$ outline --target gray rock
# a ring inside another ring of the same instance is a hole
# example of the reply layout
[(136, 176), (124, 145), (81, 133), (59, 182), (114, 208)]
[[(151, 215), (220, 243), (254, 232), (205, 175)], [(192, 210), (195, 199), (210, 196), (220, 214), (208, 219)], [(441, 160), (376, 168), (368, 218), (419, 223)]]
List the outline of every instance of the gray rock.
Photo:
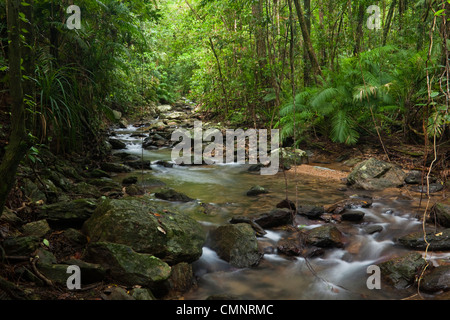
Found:
[(446, 291), (450, 290), (450, 265), (444, 265), (432, 269), (431, 272), (426, 274), (423, 278), (420, 283), (420, 289), (427, 292), (431, 292)]
[[(429, 250), (433, 250), (440, 251), (450, 250), (450, 227), (442, 231), (437, 233), (433, 232), (428, 232), (426, 235), (427, 242), (429, 243)], [(422, 231), (418, 231), (409, 234), (398, 238), (398, 242), (408, 248), (422, 250), (426, 249), (427, 245), (424, 239), (424, 235)]]
[(7, 256), (27, 256), (31, 254), (38, 248), (41, 241), (38, 237), (34, 236), (21, 236), (17, 237), (9, 237), (3, 241), (2, 246)]
[(253, 221), (263, 228), (272, 228), (285, 225), (291, 225), (293, 221), (293, 211), (283, 208), (278, 208), (270, 211), (271, 212), (261, 214), (255, 217), (254, 217)]
[(386, 162), (373, 158), (371, 158), (358, 164), (349, 175), (347, 178), (347, 184), (356, 188), (367, 190), (382, 190), (391, 187), (398, 187), (403, 185), (406, 174), (401, 168)]
[(428, 221), (432, 223), (436, 222), (443, 227), (448, 228), (450, 228), (450, 205), (448, 205), (441, 203), (436, 203), (433, 207), (431, 214), (428, 220)]
[(325, 210), (323, 206), (307, 205), (303, 205), (298, 208), (297, 212), (299, 215), (303, 215), (309, 218), (310, 219), (319, 219), (321, 215), (325, 213)]
[(239, 268), (245, 268), (255, 266), (258, 264), (263, 254), (259, 251), (257, 239), (255, 233), (250, 225), (245, 223), (224, 225), (210, 231), (210, 240), (209, 245), (213, 250), (217, 252), (218, 256), (232, 265)]
[(39, 220), (37, 221), (28, 223), (23, 226), (23, 233), (26, 235), (31, 236), (42, 237), (47, 234), (51, 230), (49, 225), (46, 220)]
[(247, 192), (247, 196), (256, 196), (261, 194), (265, 194), (269, 192), (264, 188), (260, 186), (254, 186)]
[(345, 221), (359, 222), (360, 221), (364, 219), (365, 213), (361, 211), (353, 210), (347, 210), (349, 211), (345, 211), (341, 216), (342, 220)]
[(101, 164), (101, 169), (107, 172), (120, 173), (127, 173), (132, 171), (132, 167), (131, 169), (129, 166), (122, 164), (109, 162), (105, 162)]
[(108, 141), (111, 145), (113, 150), (117, 150), (126, 149), (126, 144), (123, 142), (119, 140), (115, 139), (109, 139), (109, 141)]
[(97, 208), (91, 217), (83, 224), (83, 232), (94, 242), (107, 242), (118, 243), (130, 246), (135, 252), (152, 254), (171, 264), (182, 262), (192, 262), (198, 259), (201, 255), (206, 236), (203, 227), (196, 221), (186, 214), (178, 212), (170, 212), (164, 208), (159, 206), (149, 198), (142, 197), (138, 199), (129, 198), (114, 200), (106, 200)]
[(116, 280), (128, 285), (152, 286), (167, 279), (170, 275), (171, 270), (170, 266), (161, 260), (149, 254), (143, 254), (135, 252), (129, 247), (125, 245), (103, 242), (95, 242), (88, 245), (85, 260), (99, 264), (104, 268), (110, 271), (110, 275)]
[(155, 197), (159, 199), (170, 201), (179, 202), (190, 202), (195, 200), (186, 195), (182, 193), (178, 192), (173, 189), (169, 188), (164, 188), (157, 190), (155, 193)]
[(387, 282), (393, 285), (399, 289), (404, 289), (408, 287), (414, 283), (417, 274), (419, 274), (426, 265), (426, 261), (423, 259), (421, 254), (416, 252), (412, 252), (402, 256), (393, 258), (379, 264), (378, 265), (380, 268), (382, 276), (387, 280)]
[(71, 227), (81, 225), (85, 221), (90, 218), (92, 214), (97, 206), (97, 203), (95, 199), (78, 199), (71, 201), (65, 202), (61, 202), (53, 204), (41, 206), (38, 210), (38, 218), (47, 220), (51, 226), (53, 224), (61, 226), (67, 226)]
[(306, 243), (310, 245), (319, 247), (323, 248), (336, 247), (343, 247), (343, 235), (336, 227), (332, 225), (327, 224), (307, 231), (306, 236)]

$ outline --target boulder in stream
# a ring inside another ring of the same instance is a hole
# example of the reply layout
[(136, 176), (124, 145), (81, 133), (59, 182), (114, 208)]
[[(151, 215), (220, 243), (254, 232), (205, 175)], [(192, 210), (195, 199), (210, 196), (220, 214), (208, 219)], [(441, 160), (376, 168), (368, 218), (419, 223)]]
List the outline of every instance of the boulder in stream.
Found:
[(382, 190), (391, 187), (399, 187), (403, 185), (406, 174), (402, 169), (397, 166), (390, 163), (373, 158), (371, 158), (356, 165), (352, 172), (347, 176), (347, 184), (356, 188), (367, 190)]
[(307, 231), (306, 234), (306, 243), (310, 245), (323, 248), (338, 247), (344, 247), (344, 239), (343, 235), (336, 226), (330, 224), (326, 224), (321, 226)]
[(210, 238), (209, 245), (213, 250), (217, 252), (218, 256), (232, 265), (239, 268), (245, 268), (258, 265), (259, 262), (263, 254), (260, 252), (257, 239), (254, 231), (250, 225), (246, 223), (223, 225), (210, 232)]
[(173, 189), (169, 188), (161, 188), (155, 192), (155, 197), (159, 199), (170, 201), (179, 202), (190, 202), (195, 200), (193, 199), (188, 196)]
[(139, 285), (149, 287), (168, 279), (170, 275), (171, 269), (169, 265), (153, 255), (138, 253), (133, 250), (128, 246), (120, 244), (104, 242), (95, 242), (88, 245), (85, 259), (100, 265), (107, 270), (109, 270), (111, 276), (115, 279), (128, 285)]
[[(443, 251), (450, 250), (450, 228), (448, 228), (438, 232), (427, 232), (426, 239), (429, 244), (428, 250)], [(417, 231), (398, 238), (398, 242), (406, 247), (417, 250), (424, 250), (427, 248), (427, 244), (424, 239), (424, 235), (422, 231)]]
[(436, 203), (433, 207), (431, 214), (428, 220), (432, 223), (436, 221), (441, 226), (446, 228), (450, 228), (450, 205), (448, 205), (441, 203)]
[(149, 199), (141, 197), (137, 199), (131, 198), (108, 200), (103, 201), (88, 220), (83, 224), (83, 232), (90, 237), (91, 242), (109, 242), (123, 244), (128, 246), (138, 253), (145, 253), (153, 255), (172, 265), (181, 262), (192, 262), (200, 258), (206, 235), (201, 225), (186, 214), (179, 212), (171, 212), (162, 208)]
[(420, 274), (425, 266), (426, 266), (426, 262), (423, 258), (421, 253), (416, 252), (412, 252), (399, 257), (395, 257), (388, 260), (379, 264), (382, 276), (391, 284), (398, 289), (404, 289), (408, 287), (414, 283), (416, 276)]

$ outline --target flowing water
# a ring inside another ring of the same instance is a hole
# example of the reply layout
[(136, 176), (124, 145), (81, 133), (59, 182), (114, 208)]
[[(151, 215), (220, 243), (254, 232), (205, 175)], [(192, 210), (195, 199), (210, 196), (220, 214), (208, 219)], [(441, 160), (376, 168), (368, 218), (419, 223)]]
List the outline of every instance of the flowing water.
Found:
[[(272, 253), (266, 253), (258, 266), (253, 268), (237, 269), (220, 259), (215, 252), (204, 246), (202, 257), (192, 265), (198, 280), (198, 286), (183, 296), (186, 300), (204, 299), (211, 295), (224, 294), (238, 296), (244, 299), (264, 300), (269, 299), (295, 300), (302, 299), (401, 299), (415, 293), (415, 289), (405, 290), (393, 290), (387, 284), (382, 286), (381, 290), (369, 290), (366, 283), (369, 276), (367, 267), (396, 254), (407, 250), (395, 244), (395, 238), (423, 228), (418, 218), (420, 214), (416, 202), (406, 199), (399, 194), (377, 194), (372, 207), (360, 210), (366, 212), (362, 223), (352, 223), (342, 222), (339, 227), (346, 237), (347, 243), (344, 249), (328, 249), (322, 257), (308, 259), (300, 258), (290, 258), (276, 253), (277, 243), (285, 233), (282, 229), (274, 230), (266, 230), (268, 234), (258, 239), (262, 246), (274, 248)], [(152, 170), (139, 170), (135, 173), (150, 194), (156, 180), (207, 205), (207, 213), (198, 211), (198, 203), (166, 203), (193, 215), (207, 230), (226, 223), (235, 215), (251, 215), (270, 211), (277, 203), (286, 198), (286, 177), (281, 173), (274, 176), (264, 176), (246, 171), (249, 165), (224, 164), (211, 166), (175, 166), (168, 168), (158, 165), (152, 165)], [(319, 179), (311, 176), (290, 174), (287, 185), (289, 199), (298, 199), (299, 204), (321, 205), (333, 203), (351, 196), (355, 191), (345, 191), (339, 181)], [(142, 138), (134, 138), (130, 136), (137, 129), (130, 127), (116, 131), (116, 138), (128, 143), (126, 152), (153, 162), (157, 160), (170, 160), (171, 149), (161, 149), (157, 151), (142, 150)], [(253, 185), (261, 185), (271, 193), (256, 197), (248, 197), (246, 193)], [(320, 222), (297, 216), (295, 223), (306, 228), (312, 228), (318, 226)], [(369, 235), (364, 228), (371, 224), (382, 225), (383, 231)], [(449, 253), (441, 256), (436, 255), (432, 257), (432, 263), (438, 263), (440, 259), (448, 259)], [(116, 179), (121, 179), (125, 175), (118, 175)]]

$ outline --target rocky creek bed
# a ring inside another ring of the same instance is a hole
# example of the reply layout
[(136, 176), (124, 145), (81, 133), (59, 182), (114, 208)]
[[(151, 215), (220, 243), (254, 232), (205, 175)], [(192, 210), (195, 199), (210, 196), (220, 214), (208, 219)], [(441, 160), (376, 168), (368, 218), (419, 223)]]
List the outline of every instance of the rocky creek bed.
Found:
[[(311, 154), (299, 150), (285, 149), (282, 166), (288, 171), (267, 178), (259, 175), (260, 166), (230, 164), (211, 166), (177, 166), (170, 160), (171, 134), (178, 127), (190, 128), (197, 117), (190, 105), (182, 103), (174, 106), (158, 106), (158, 118), (129, 124), (123, 118), (107, 139), (108, 157), (96, 163), (76, 157), (61, 159), (45, 149), (40, 150), (40, 161), (32, 168), (21, 166), (16, 192), (25, 201), (14, 210), (5, 210), (0, 220), (1, 272), (0, 299), (88, 299), (125, 300), (230, 298), (235, 299), (372, 299), (417, 297), (418, 286), (422, 297), (429, 299), (448, 299), (450, 283), (450, 205), (442, 197), (444, 186), (438, 179), (431, 180), (432, 201), (424, 218), (426, 200), (419, 205), (421, 172), (406, 170), (372, 156), (345, 167), (348, 171), (331, 169), (322, 163), (313, 163)], [(67, 268), (72, 264), (81, 268), (83, 290), (71, 291), (66, 288)], [(366, 285), (369, 265), (379, 266), (382, 276), (383, 290), (369, 290)]]

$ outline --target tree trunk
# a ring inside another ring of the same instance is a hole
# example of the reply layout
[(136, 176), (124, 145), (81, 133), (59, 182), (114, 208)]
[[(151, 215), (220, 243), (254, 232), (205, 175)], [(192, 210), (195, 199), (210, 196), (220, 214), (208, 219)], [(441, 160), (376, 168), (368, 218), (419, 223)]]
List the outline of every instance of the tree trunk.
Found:
[(359, 4), (358, 13), (358, 21), (357, 25), (355, 43), (353, 55), (354, 53), (355, 57), (357, 55), (361, 52), (361, 42), (363, 38), (363, 24), (365, 9), (366, 9), (363, 2)]
[(254, 23), (255, 37), (256, 51), (259, 69), (256, 74), (257, 74), (257, 84), (260, 85), (267, 86), (267, 80), (264, 74), (266, 68), (267, 62), (267, 54), (266, 41), (264, 33), (264, 29), (262, 25), (263, 17), (263, 0), (256, 0), (252, 6), (252, 12)]
[(310, 38), (309, 34), (306, 20), (303, 11), (299, 2), (299, 0), (294, 0), (294, 2), (296, 9), (300, 25), (304, 43), (305, 43), (306, 47), (313, 71), (315, 76), (319, 75), (322, 76), (322, 72)]
[[(311, 64), (308, 58), (308, 49), (306, 45), (306, 42), (304, 42), (304, 51), (303, 55), (304, 59), (304, 86), (306, 87), (310, 85), (311, 83)], [(310, 0), (304, 0), (304, 7), (305, 19), (308, 36), (310, 37), (311, 33), (311, 27), (310, 10), (311, 5)]]
[(386, 20), (383, 37), (383, 46), (385, 46), (387, 41), (387, 37), (389, 32), (391, 23), (395, 8), (397, 0), (393, 0), (390, 7)]
[(9, 137), (9, 141), (0, 165), (0, 175), (2, 182), (0, 185), (0, 215), (2, 214), (8, 195), (14, 184), (17, 169), (20, 162), (25, 155), (29, 147), (27, 136), (25, 121), (25, 114), (23, 90), (22, 85), (21, 57), (20, 40), (20, 24), (19, 15), (21, 0), (7, 0), (7, 23), (9, 38), (9, 68), (10, 94), (12, 99), (11, 112), (11, 132)]

